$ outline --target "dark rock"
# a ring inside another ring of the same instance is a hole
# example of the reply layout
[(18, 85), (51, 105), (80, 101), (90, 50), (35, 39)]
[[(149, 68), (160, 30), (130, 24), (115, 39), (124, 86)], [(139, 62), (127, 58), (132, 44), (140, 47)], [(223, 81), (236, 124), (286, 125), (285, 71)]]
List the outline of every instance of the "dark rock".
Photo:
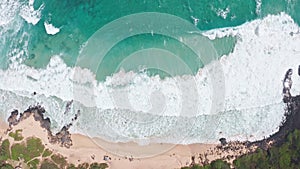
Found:
[(10, 116), (9, 117), (7, 121), (8, 121), (10, 127), (14, 125), (17, 125), (19, 122), (18, 116), (19, 114), (18, 110), (13, 110), (15, 111), (12, 111)]
[[(296, 129), (300, 129), (300, 95), (296, 96), (291, 96), (287, 99), (285, 100), (286, 95), (283, 95), (283, 98), (286, 104), (285, 117), (283, 121), (279, 128), (279, 131), (275, 133), (269, 137), (262, 140), (250, 143), (251, 145), (255, 145), (261, 148), (266, 150), (270, 148), (270, 143), (272, 143), (272, 145), (279, 146), (285, 142), (285, 139), (289, 133)], [(285, 79), (289, 78), (290, 84), (291, 82), (291, 69), (289, 69), (286, 74)], [(290, 85), (286, 86), (285, 84), (283, 88), (288, 88), (292, 86)]]
[(72, 103), (73, 105), (73, 100), (72, 100), (68, 102), (67, 102), (66, 106), (66, 110), (65, 110), (64, 114), (67, 114), (71, 109)]
[(283, 82), (283, 99), (284, 103), (286, 103), (290, 102), (291, 96), (290, 90), (291, 90), (292, 85), (292, 81), (291, 77), (293, 73), (293, 71), (294, 70), (290, 69), (286, 72)]
[(10, 126), (15, 125), (16, 125), (21, 121), (27, 118), (31, 115), (33, 115), (34, 119), (39, 122), (41, 127), (47, 130), (48, 134), (48, 138), (50, 143), (53, 144), (59, 144), (63, 147), (70, 148), (72, 145), (71, 135), (69, 131), (68, 132), (69, 129), (72, 125), (72, 123), (69, 124), (63, 127), (59, 132), (54, 135), (52, 133), (50, 129), (51, 129), (51, 123), (50, 118), (44, 118), (45, 109), (41, 106), (39, 105), (35, 106), (30, 106), (26, 111), (25, 109), (24, 113), (21, 113), (19, 119), (18, 116), (18, 111), (16, 110), (13, 111), (8, 119), (9, 124)]
[(50, 118), (47, 117), (47, 118), (42, 121), (41, 126), (47, 130), (50, 130), (51, 125)]
[(228, 143), (227, 142), (225, 138), (220, 138), (219, 141), (220, 141), (222, 146), (224, 146)]

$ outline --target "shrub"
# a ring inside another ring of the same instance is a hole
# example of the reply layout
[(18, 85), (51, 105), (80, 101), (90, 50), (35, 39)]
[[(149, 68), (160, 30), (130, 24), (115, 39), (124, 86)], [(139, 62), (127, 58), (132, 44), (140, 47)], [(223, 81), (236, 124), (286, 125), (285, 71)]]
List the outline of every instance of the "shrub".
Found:
[(1, 165), (0, 163), (0, 168), (3, 169), (14, 169), (14, 167), (12, 165), (8, 164), (3, 164)]
[(67, 162), (65, 158), (65, 157), (62, 156), (58, 154), (55, 154), (51, 156), (51, 158), (53, 161), (54, 162), (59, 166), (61, 167), (59, 168), (65, 168), (66, 164), (67, 166)]
[(26, 154), (26, 145), (23, 143), (19, 144), (18, 142), (17, 144), (13, 144), (11, 148), (11, 156), (13, 160), (18, 161), (19, 161), (19, 158), (24, 158), (24, 154)]
[(31, 138), (27, 139), (27, 145), (26, 150), (27, 148), (27, 153), (25, 157), (25, 160), (28, 161), (31, 159), (33, 159), (35, 157), (41, 156), (42, 152), (43, 154), (44, 149), (44, 145), (42, 144), (41, 139), (37, 138)]
[(89, 168), (89, 164), (87, 163), (81, 163), (83, 164), (79, 164), (77, 168), (80, 169), (88, 169)]
[(42, 157), (47, 157), (51, 155), (52, 153), (52, 151), (48, 149), (45, 149), (42, 155)]
[(230, 165), (226, 162), (221, 160), (217, 160), (215, 161), (214, 161), (210, 164), (211, 168), (216, 169), (230, 169)]
[(48, 160), (44, 160), (41, 165), (40, 169), (59, 169), (59, 167), (54, 163)]
[(31, 168), (29, 169), (37, 169), (40, 161), (38, 159), (34, 159), (30, 161), (26, 164)]
[(105, 163), (93, 163), (91, 164), (89, 169), (103, 169), (108, 168), (108, 165)]
[(14, 132), (10, 132), (9, 135), (10, 137), (14, 138), (15, 141), (20, 141), (24, 139), (24, 138), (21, 134), (22, 130), (20, 129), (18, 130), (16, 130), (14, 134)]
[(44, 150), (44, 146), (39, 138), (29, 138), (28, 140), (27, 138), (26, 144), (23, 142), (19, 144), (19, 143), (12, 145), (11, 149), (12, 153), (12, 159), (16, 161), (18, 161), (20, 157), (21, 158), (24, 159), (25, 162), (27, 162), (36, 157), (41, 156), (41, 155)]
[(10, 143), (8, 139), (7, 139), (3, 141), (0, 148), (0, 164), (1, 162), (1, 161), (5, 161), (10, 158)]
[(69, 164), (67, 168), (68, 169), (77, 169), (74, 164)]

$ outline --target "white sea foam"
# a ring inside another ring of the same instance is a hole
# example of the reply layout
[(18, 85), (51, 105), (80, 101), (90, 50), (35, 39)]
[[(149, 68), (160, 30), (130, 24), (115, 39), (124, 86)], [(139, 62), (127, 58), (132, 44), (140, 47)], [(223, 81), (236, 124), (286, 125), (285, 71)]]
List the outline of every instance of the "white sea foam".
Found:
[[(98, 83), (95, 79), (95, 75), (86, 69), (67, 67), (65, 63), (57, 56), (52, 57), (46, 69), (37, 70), (23, 65), (14, 66), (4, 71), (0, 69), (0, 89), (6, 92), (18, 93), (18, 97), (30, 99), (37, 97), (34, 101), (43, 102), (52, 114), (47, 114), (58, 124), (65, 124), (62, 112), (64, 101), (53, 101), (57, 106), (48, 103), (56, 97), (65, 101), (75, 99), (77, 108), (81, 110), (82, 114), (72, 130), (93, 136), (101, 136), (112, 141), (136, 141), (140, 139), (162, 142), (190, 143), (201, 142), (216, 142), (221, 136), (229, 139), (250, 140), (260, 139), (276, 131), (282, 119), (284, 112), (284, 105), (282, 101), (282, 80), (287, 69), (292, 68), (296, 70), (300, 62), (300, 39), (299, 28), (288, 15), (282, 13), (278, 16), (271, 15), (261, 20), (255, 20), (234, 28), (212, 30), (204, 33), (212, 39), (220, 36), (237, 35), (239, 39), (233, 52), (227, 56), (223, 56), (220, 61), (225, 77), (225, 102), (221, 112), (217, 114), (211, 114), (213, 91), (209, 74), (211, 69), (215, 66), (216, 62), (207, 65), (194, 76), (188, 75), (181, 77), (167, 78), (162, 80), (157, 77), (150, 77), (143, 73), (125, 72), (119, 72), (108, 78), (102, 83)], [(294, 75), (292, 94), (300, 94), (300, 78)], [(183, 93), (197, 93), (199, 97), (184, 97)], [(191, 90), (191, 85), (194, 81), (197, 87), (197, 92)], [(184, 101), (188, 101), (190, 107), (185, 107)], [(13, 100), (9, 100), (10, 106), (14, 107)], [(1, 102), (5, 102), (6, 95), (1, 98)], [(39, 96), (31, 95), (35, 90)]]
[(28, 4), (26, 5), (22, 5), (20, 9), (20, 13), (19, 15), (28, 23), (35, 25), (40, 21), (41, 17), (41, 11), (43, 10), (44, 6), (45, 5), (41, 5), (36, 11), (33, 6), (34, 2), (34, 0), (29, 0)]
[[(28, 4), (23, 4), (18, 1), (1, 1), (0, 4), (0, 49), (1, 53), (5, 56), (1, 56), (1, 60), (3, 61), (8, 60), (13, 63), (9, 66), (13, 68), (16, 63), (22, 62), (22, 60), (27, 53), (28, 42), (29, 38), (30, 35), (23, 29), (24, 25), (24, 20), (20, 15), (22, 12), (23, 7), (27, 5)], [(5, 62), (1, 62), (1, 66), (5, 67), (7, 66)], [(3, 59), (3, 58), (7, 58), (8, 59)], [(29, 3), (33, 3), (32, 1)]]
[(50, 23), (46, 22), (44, 22), (44, 26), (47, 34), (51, 35), (55, 35), (56, 34), (60, 31), (60, 29), (55, 27), (55, 26)]
[(260, 0), (256, 0), (256, 13), (258, 16), (259, 14), (260, 16), (261, 10), (262, 1)]
[(227, 28), (223, 28), (215, 29), (203, 32), (202, 35), (206, 36), (207, 37), (212, 40), (216, 39), (217, 38), (221, 38), (227, 36), (236, 36), (238, 33), (238, 27), (229, 27)]
[(224, 9), (220, 9), (220, 8), (216, 10), (217, 15), (223, 18), (224, 19), (226, 19), (228, 14), (229, 12), (230, 14), (230, 8), (228, 7)]
[(44, 6), (45, 5), (41, 5), (36, 11), (33, 6), (34, 2), (34, 0), (29, 0), (29, 2), (27, 3), (21, 3), (18, 1), (1, 1), (0, 4), (0, 26), (7, 26), (7, 24), (11, 23), (19, 16), (20, 16), (28, 23), (35, 25), (38, 23), (41, 18), (41, 11), (43, 10)]
[(17, 12), (18, 12), (18, 7), (19, 9), (20, 5), (17, 1), (1, 1), (0, 4), (0, 26), (4, 26), (12, 21), (15, 17)]

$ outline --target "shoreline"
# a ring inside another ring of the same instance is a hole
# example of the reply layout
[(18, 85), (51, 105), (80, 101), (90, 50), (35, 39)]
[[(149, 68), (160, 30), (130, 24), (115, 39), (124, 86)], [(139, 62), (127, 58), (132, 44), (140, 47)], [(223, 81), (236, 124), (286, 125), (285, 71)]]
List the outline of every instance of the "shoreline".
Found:
[[(9, 126), (8, 125), (4, 120), (0, 118), (0, 138), (4, 135), (7, 130)], [(0, 140), (1, 142), (1, 138)]]
[[(91, 138), (80, 134), (72, 134), (71, 136), (73, 144), (70, 148), (63, 147), (57, 144), (51, 144), (47, 136), (47, 131), (41, 128), (37, 121), (34, 120), (33, 116), (29, 116), (29, 117), (21, 121), (17, 125), (12, 127), (11, 132), (16, 132), (14, 131), (22, 129), (22, 135), (24, 138), (35, 137), (40, 138), (45, 146), (51, 150), (55, 153), (58, 153), (66, 157), (68, 162), (72, 163), (77, 165), (84, 162), (91, 163), (95, 162), (108, 163), (110, 168), (114, 169), (123, 168), (137, 168), (146, 166), (150, 168), (179, 168), (191, 164), (191, 156), (196, 155), (196, 152), (206, 151), (215, 146), (215, 145), (198, 144), (186, 146), (182, 145), (171, 145), (175, 147), (168, 151), (152, 157), (144, 158), (146, 157), (141, 158), (133, 157), (128, 154), (127, 156), (121, 156), (110, 153), (103, 149), (93, 142)], [(141, 147), (145, 148), (145, 147), (149, 150), (154, 149), (156, 150), (160, 148), (160, 144), (151, 144), (147, 146), (139, 146), (132, 143), (117, 143), (112, 146), (115, 150), (119, 150), (119, 148), (126, 146), (126, 148), (134, 151), (139, 152)], [(7, 135), (2, 135), (4, 139), (9, 139), (11, 143), (14, 143), (15, 141)], [(104, 155), (110, 157), (110, 160), (103, 160)]]
[[(92, 138), (79, 134), (71, 134), (70, 136), (72, 143), (68, 148), (59, 142), (51, 142), (51, 136), (49, 137), (49, 131), (45, 128), (43, 128), (43, 119), (35, 117), (36, 113), (26, 114), (26, 119), (21, 114), (21, 120), (15, 125), (11, 125), (9, 132), (15, 132), (18, 130), (22, 130), (21, 135), (25, 138), (35, 137), (40, 138), (43, 144), (54, 153), (58, 153), (66, 158), (68, 162), (77, 165), (84, 163), (95, 163), (93, 162), (107, 163), (110, 169), (117, 169), (122, 168), (126, 169), (137, 168), (159, 168), (163, 169), (170, 168), (179, 168), (195, 164), (199, 164), (203, 165), (217, 159), (223, 159), (231, 162), (237, 157), (255, 150), (255, 146), (248, 150), (246, 144), (241, 142), (236, 142), (228, 143), (228, 146), (226, 150), (219, 144), (199, 144), (201, 143), (184, 145), (178, 144), (161, 144), (151, 143), (148, 145), (142, 146), (132, 142), (128, 143), (111, 143), (98, 138), (96, 139), (100, 146), (95, 143)], [(17, 143), (7, 133), (2, 135), (3, 139), (8, 139), (12, 144)]]
[(283, 143), (288, 133), (296, 129), (300, 129), (300, 123), (299, 125), (300, 116), (299, 112), (300, 108), (300, 96), (293, 96), (289, 93), (292, 85), (291, 68), (286, 74), (283, 82), (290, 82), (283, 86), (283, 99), (286, 104), (285, 117), (280, 126), (278, 132), (264, 139), (253, 142), (248, 141), (244, 142), (234, 141), (227, 142), (225, 138), (220, 139), (221, 144), (190, 144), (186, 145), (178, 144), (162, 144), (151, 143), (148, 145), (139, 145), (133, 142), (125, 143), (118, 143), (108, 142), (98, 138), (91, 138), (87, 136), (79, 134), (70, 134), (68, 130), (72, 125), (73, 121), (77, 119), (77, 115), (73, 118), (71, 123), (65, 126), (58, 133), (54, 134), (50, 131), (51, 123), (49, 118), (44, 118), (44, 108), (40, 106), (31, 107), (20, 114), (15, 110), (8, 119), (8, 125), (0, 119), (0, 136), (1, 140), (8, 139), (12, 144), (17, 143), (7, 132), (14, 132), (21, 131), (22, 137), (26, 138), (35, 137), (41, 139), (43, 145), (54, 153), (58, 153), (67, 159), (68, 163), (78, 165), (83, 163), (87, 163), (91, 164), (96, 162), (105, 163), (112, 169), (117, 169), (122, 168), (126, 169), (137, 168), (159, 168), (163, 169), (170, 168), (179, 168), (187, 166), (192, 166), (196, 164), (205, 165), (215, 160), (220, 159), (225, 161), (232, 165), (233, 160), (245, 154), (255, 152), (257, 148), (267, 150), (273, 146), (277, 146)]

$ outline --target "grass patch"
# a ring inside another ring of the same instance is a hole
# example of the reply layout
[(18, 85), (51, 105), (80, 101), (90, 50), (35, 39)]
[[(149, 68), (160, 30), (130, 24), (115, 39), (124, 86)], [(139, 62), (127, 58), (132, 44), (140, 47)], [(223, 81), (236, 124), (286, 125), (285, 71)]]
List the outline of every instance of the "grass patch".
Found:
[(0, 164), (0, 168), (3, 169), (15, 169), (12, 165), (8, 164)]
[(54, 163), (48, 160), (44, 160), (41, 165), (40, 169), (59, 169), (59, 167)]
[(24, 139), (25, 138), (21, 135), (22, 129), (18, 129), (20, 130), (16, 130), (15, 132), (10, 132), (9, 135), (11, 137), (16, 141), (20, 141)]
[(81, 163), (83, 164), (79, 164), (77, 167), (73, 164), (69, 164), (67, 168), (68, 169), (104, 169), (108, 168), (108, 165), (105, 163), (94, 163), (90, 164), (86, 163)]
[(61, 167), (59, 168), (65, 168), (65, 167), (67, 164), (66, 158), (61, 155), (57, 154), (55, 154), (51, 156), (51, 158), (53, 161), (54, 162), (59, 166)]
[(38, 159), (34, 159), (32, 160), (27, 163), (28, 167), (30, 167), (30, 169), (38, 169), (39, 163), (40, 161)]
[(51, 155), (52, 153), (52, 151), (48, 149), (45, 149), (45, 150), (42, 155), (42, 157), (47, 157)]
[(12, 145), (11, 149), (12, 153), (12, 159), (16, 161), (18, 161), (20, 157), (21, 158), (24, 159), (25, 162), (27, 162), (36, 157), (41, 156), (41, 155), (44, 150), (44, 146), (39, 138), (30, 138), (26, 140), (26, 144), (23, 142), (19, 144), (19, 143)]
[(7, 139), (3, 141), (0, 148), (0, 164), (1, 162), (1, 161), (5, 161), (9, 159), (10, 157), (10, 143), (8, 139)]
[(93, 163), (91, 164), (89, 169), (103, 169), (108, 168), (108, 165), (105, 163)]
[(27, 150), (25, 158), (24, 158), (26, 162), (34, 158), (35, 157), (41, 156), (41, 154), (42, 154), (44, 150), (44, 146), (39, 138), (29, 138), (27, 141), (27, 146), (26, 150)]
[(68, 169), (77, 169), (77, 167), (73, 164), (69, 164), (67, 168)]
[(41, 156), (41, 155), (44, 150), (44, 146), (39, 138), (29, 138), (27, 141), (27, 152), (28, 158), (24, 160), (30, 161), (29, 160), (34, 158), (35, 157)]
[[(104, 169), (109, 167), (106, 163), (91, 163), (93, 164), (85, 163), (79, 164), (77, 167), (73, 164), (68, 164), (66, 157), (59, 154), (55, 154), (50, 150), (45, 148), (40, 139), (31, 137), (33, 138), (28, 138), (20, 143), (15, 143), (10, 148), (10, 143), (8, 139), (2, 141), (0, 149), (0, 169), (15, 169), (11, 164), (6, 164), (5, 161), (9, 161), (13, 163), (13, 164), (20, 160), (25, 162), (28, 168), (33, 169), (60, 169), (64, 168), (71, 169)], [(37, 157), (42, 157), (43, 160), (38, 159)], [(12, 134), (17, 135), (19, 131)], [(49, 158), (46, 157), (51, 157)]]
[(191, 167), (183, 167), (180, 169), (230, 169), (230, 165), (227, 163), (221, 160), (217, 160), (212, 162), (208, 165), (203, 166), (195, 165)]
[(89, 164), (87, 163), (81, 163), (83, 164), (79, 164), (77, 168), (80, 169), (88, 169), (89, 168)]
[(16, 143), (18, 144), (13, 144), (11, 148), (11, 156), (12, 160), (19, 161), (19, 158), (23, 158), (24, 160), (24, 154), (26, 154), (26, 147), (25, 143), (20, 143), (22, 144)]

